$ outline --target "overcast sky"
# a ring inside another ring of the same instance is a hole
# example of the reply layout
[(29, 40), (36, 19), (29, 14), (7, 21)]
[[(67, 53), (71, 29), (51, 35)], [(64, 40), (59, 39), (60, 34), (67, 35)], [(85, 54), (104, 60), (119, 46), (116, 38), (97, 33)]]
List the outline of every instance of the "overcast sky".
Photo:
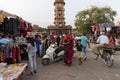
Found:
[[(10, 13), (15, 14), (21, 17), (25, 20), (34, 24), (36, 24), (42, 27), (47, 27), (48, 25), (52, 25), (54, 21), (54, 6), (53, 4), (55, 0), (0, 0), (0, 9), (6, 11)], [(65, 20), (67, 25), (72, 25), (74, 28), (74, 24), (75, 16), (79, 11), (86, 9), (91, 8), (91, 4), (93, 6), (103, 7), (107, 6), (112, 8), (113, 10), (117, 11), (117, 16), (115, 18), (115, 24), (119, 19), (120, 21), (120, 0), (64, 0), (66, 4), (65, 5)]]

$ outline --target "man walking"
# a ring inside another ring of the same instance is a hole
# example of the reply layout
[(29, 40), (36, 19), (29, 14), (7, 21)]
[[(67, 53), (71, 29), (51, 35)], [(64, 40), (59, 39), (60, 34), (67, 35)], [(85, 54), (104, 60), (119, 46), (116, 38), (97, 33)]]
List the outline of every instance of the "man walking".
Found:
[(89, 48), (90, 48), (90, 45), (87, 37), (85, 33), (83, 33), (83, 34), (80, 38), (81, 40), (82, 48), (83, 60), (86, 60), (87, 56), (86, 55), (86, 51), (87, 43)]

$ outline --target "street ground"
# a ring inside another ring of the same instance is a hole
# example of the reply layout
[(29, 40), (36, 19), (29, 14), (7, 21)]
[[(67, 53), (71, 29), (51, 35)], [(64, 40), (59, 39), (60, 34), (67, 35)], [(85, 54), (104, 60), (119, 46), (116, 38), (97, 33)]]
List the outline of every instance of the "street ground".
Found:
[(92, 50), (88, 50), (87, 53), (87, 60), (85, 61), (80, 65), (78, 65), (78, 60), (77, 55), (75, 52), (73, 58), (73, 62), (72, 66), (68, 67), (70, 66), (65, 66), (63, 62), (64, 61), (55, 62), (50, 64), (46, 66), (42, 66), (41, 62), (41, 58), (38, 57), (37, 60), (37, 65), (38, 67), (37, 74), (32, 75), (34, 76), (29, 75), (29, 68), (25, 74), (24, 73), (20, 80), (120, 80), (120, 52), (116, 52), (114, 56), (114, 65), (110, 68), (106, 67), (102, 59), (100, 58), (97, 60), (95, 60), (95, 56), (96, 57), (91, 51)]

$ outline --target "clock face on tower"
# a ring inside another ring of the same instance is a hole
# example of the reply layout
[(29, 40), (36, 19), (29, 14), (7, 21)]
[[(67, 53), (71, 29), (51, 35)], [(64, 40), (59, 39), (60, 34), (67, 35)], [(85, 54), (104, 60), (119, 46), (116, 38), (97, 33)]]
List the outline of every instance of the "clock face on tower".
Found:
[(62, 4), (58, 4), (58, 7), (62, 7)]

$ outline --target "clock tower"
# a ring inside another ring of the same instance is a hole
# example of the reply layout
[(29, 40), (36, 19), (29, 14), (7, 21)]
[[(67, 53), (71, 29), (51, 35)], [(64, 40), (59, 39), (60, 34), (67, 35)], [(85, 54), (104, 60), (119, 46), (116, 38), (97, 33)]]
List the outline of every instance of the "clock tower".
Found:
[(71, 33), (72, 29), (72, 26), (68, 25), (64, 25), (66, 24), (65, 19), (65, 13), (64, 15), (65, 7), (64, 9), (65, 4), (64, 0), (55, 0), (54, 5), (55, 6), (54, 13), (54, 25), (52, 25), (48, 26), (48, 30), (50, 35), (60, 35), (68, 33)]

